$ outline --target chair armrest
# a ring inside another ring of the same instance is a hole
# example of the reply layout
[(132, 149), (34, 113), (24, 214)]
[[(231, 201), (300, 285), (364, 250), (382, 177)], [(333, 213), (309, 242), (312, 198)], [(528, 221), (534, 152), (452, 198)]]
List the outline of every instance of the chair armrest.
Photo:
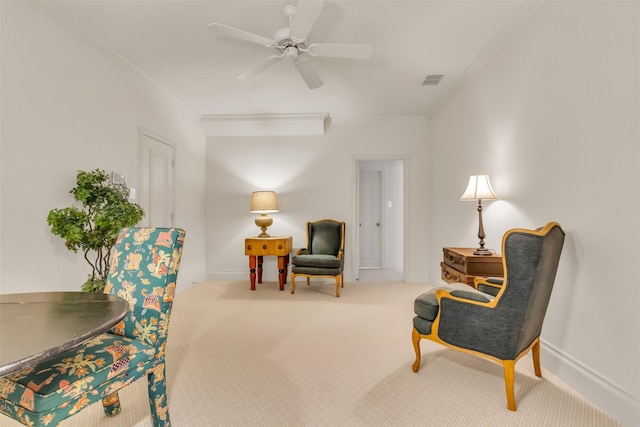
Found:
[[(492, 339), (499, 335), (508, 335), (513, 333), (514, 321), (511, 311), (507, 310), (499, 310), (500, 300), (470, 287), (468, 291), (463, 291), (466, 297), (456, 296), (458, 292), (442, 289), (435, 291), (439, 309), (431, 331), (439, 339), (449, 344), (466, 349), (496, 355), (503, 351), (500, 346), (500, 340)], [(484, 295), (485, 302), (467, 299), (472, 295), (477, 296), (478, 294)]]
[(500, 277), (475, 277), (474, 280), (474, 286), (477, 290), (479, 284), (482, 284), (488, 286), (494, 287), (499, 289), (502, 285), (504, 281), (504, 279)]
[(490, 303), (493, 299), (493, 297), (485, 293), (472, 288), (465, 284), (457, 283), (451, 283), (436, 289), (436, 296), (439, 306), (441, 298), (450, 298), (465, 303)]
[(308, 249), (306, 248), (298, 248), (296, 252), (296, 256), (303, 255), (307, 254), (308, 253)]
[(474, 287), (478, 290), (485, 293), (496, 297), (502, 287), (504, 279), (499, 277), (489, 277), (485, 278), (481, 277), (474, 277)]

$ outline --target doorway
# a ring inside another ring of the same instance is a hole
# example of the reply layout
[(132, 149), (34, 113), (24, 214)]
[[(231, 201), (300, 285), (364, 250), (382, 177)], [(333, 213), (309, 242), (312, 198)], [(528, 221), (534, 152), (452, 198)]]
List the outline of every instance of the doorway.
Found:
[(359, 213), (359, 227), (360, 231), (359, 238), (359, 268), (365, 268), (378, 269), (382, 268), (381, 250), (382, 248), (382, 210), (381, 202), (382, 198), (382, 171), (378, 170), (360, 170)]
[(405, 226), (404, 222), (405, 210), (404, 182), (405, 178), (405, 159), (360, 159), (356, 161), (357, 177), (357, 218), (358, 222), (357, 233), (357, 261), (356, 276), (357, 280), (376, 281), (402, 281), (404, 277), (404, 242)]
[(174, 169), (175, 165), (174, 152), (174, 146), (166, 141), (145, 131), (141, 131), (139, 140), (140, 184), (140, 204), (144, 210), (145, 214), (142, 221), (142, 226), (165, 227), (173, 227), (175, 218), (174, 211)]

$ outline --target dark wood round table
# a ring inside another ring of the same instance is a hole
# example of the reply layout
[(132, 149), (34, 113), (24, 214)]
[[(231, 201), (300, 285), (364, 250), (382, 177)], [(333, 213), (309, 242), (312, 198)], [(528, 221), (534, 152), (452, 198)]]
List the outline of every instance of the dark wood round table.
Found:
[(129, 305), (126, 300), (117, 296), (103, 293), (68, 292), (40, 292), (36, 293), (8, 294), (0, 295), (0, 377), (30, 366), (73, 348), (110, 329), (128, 313)]

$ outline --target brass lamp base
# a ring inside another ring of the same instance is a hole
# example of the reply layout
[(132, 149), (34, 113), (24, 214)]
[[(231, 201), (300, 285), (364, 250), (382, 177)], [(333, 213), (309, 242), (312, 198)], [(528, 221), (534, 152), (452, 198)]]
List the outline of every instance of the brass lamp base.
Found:
[(483, 225), (482, 214), (482, 208), (481, 199), (478, 199), (478, 205), (477, 209), (479, 216), (479, 229), (478, 233), (479, 243), (479, 247), (473, 253), (474, 255), (487, 256), (492, 255), (492, 251), (484, 247), (485, 244), (484, 239), (486, 237)]
[(478, 248), (473, 252), (474, 255), (489, 256), (493, 255), (493, 251), (492, 251), (489, 249), (482, 247)]
[(260, 216), (255, 219), (255, 224), (260, 228), (262, 232), (256, 237), (261, 238), (266, 238), (271, 237), (270, 235), (266, 233), (268, 227), (273, 224), (273, 219), (268, 216), (266, 215), (268, 214), (262, 213), (264, 214), (260, 214)]

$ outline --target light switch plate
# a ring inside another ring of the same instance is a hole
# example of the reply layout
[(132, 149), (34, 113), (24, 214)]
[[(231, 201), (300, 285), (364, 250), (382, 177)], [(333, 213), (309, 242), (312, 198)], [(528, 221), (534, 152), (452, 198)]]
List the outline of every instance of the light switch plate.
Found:
[(126, 185), (127, 178), (125, 174), (118, 173), (116, 172), (112, 172), (112, 176), (111, 177), (112, 183)]

